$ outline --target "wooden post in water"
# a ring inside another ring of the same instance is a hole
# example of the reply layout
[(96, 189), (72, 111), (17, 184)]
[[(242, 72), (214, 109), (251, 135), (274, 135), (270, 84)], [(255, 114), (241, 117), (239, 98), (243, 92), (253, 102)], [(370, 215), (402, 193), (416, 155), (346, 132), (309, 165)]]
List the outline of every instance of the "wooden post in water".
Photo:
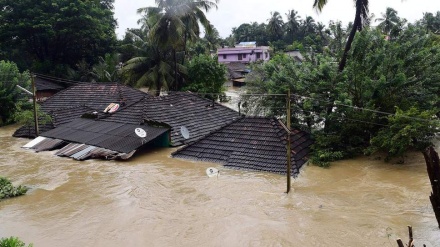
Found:
[(35, 84), (34, 75), (33, 73), (29, 74), (31, 75), (33, 98), (33, 103), (34, 115), (35, 129), (35, 133), (38, 138), (39, 135), (39, 129), (38, 122), (37, 107), (36, 88)]
[[(415, 247), (414, 244), (414, 240), (413, 235), (412, 226), (408, 226), (409, 236), (409, 241), (407, 245), (406, 246), (407, 247)], [(398, 247), (405, 247), (402, 240), (400, 239), (395, 240), (397, 241)], [(427, 245), (422, 245), (425, 246)]]
[(440, 162), (439, 157), (437, 153), (432, 146), (424, 150), (423, 153), (427, 167), (427, 170), (430, 181), (431, 182), (432, 190), (430, 198), (434, 213), (438, 223), (440, 229)]
[(290, 112), (291, 104), (290, 94), (290, 90), (289, 88), (287, 96), (287, 100), (286, 104), (287, 110), (286, 123), (288, 131), (287, 132), (287, 189), (286, 193), (289, 193), (291, 188), (291, 131), (291, 110)]

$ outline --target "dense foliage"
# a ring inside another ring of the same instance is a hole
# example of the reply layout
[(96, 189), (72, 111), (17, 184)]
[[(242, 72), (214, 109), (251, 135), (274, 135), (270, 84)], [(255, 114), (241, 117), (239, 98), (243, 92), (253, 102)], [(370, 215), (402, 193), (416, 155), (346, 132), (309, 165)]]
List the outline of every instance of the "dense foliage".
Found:
[(189, 61), (187, 66), (188, 70), (188, 83), (183, 90), (186, 90), (199, 93), (207, 97), (212, 98), (217, 98), (213, 95), (219, 95), (223, 93), (224, 87), (226, 69), (225, 65), (219, 63), (216, 57), (212, 57), (208, 55), (200, 55), (195, 57)]
[[(16, 237), (10, 237), (8, 238), (4, 238), (0, 239), (0, 247), (26, 247), (26, 246), (26, 244), (18, 238)], [(33, 247), (32, 243), (31, 245), (30, 243), (27, 247)]]
[[(146, 86), (154, 90), (156, 95), (159, 95), (161, 89), (167, 89), (180, 90), (183, 86), (187, 76), (186, 67), (184, 66), (187, 55), (187, 48), (189, 43), (198, 41), (200, 33), (200, 24), (204, 27), (207, 33), (211, 33), (212, 27), (205, 15), (206, 12), (215, 7), (218, 1), (172, 0), (170, 1), (158, 0), (155, 7), (140, 8), (137, 12), (144, 15), (138, 22), (143, 25), (141, 29), (135, 32), (128, 32), (129, 37), (125, 39), (125, 51), (136, 53), (137, 49), (139, 56), (132, 58), (126, 62), (123, 68), (123, 75), (130, 84), (135, 84), (139, 86)], [(131, 46), (132, 49), (126, 49)]]
[(78, 63), (83, 60), (90, 65), (98, 62), (98, 57), (110, 52), (116, 40), (115, 32), (116, 22), (113, 16), (113, 0), (84, 0), (72, 1), (62, 0), (50, 1), (46, 0), (38, 1), (30, 1), (0, 0), (0, 7), (0, 58), (14, 61), (26, 69), (32, 68), (36, 72), (48, 73), (64, 77), (68, 67), (75, 68)]
[(6, 124), (13, 122), (13, 115), (16, 109), (16, 104), (22, 100), (25, 100), (26, 98), (17, 87), (18, 84), (24, 88), (30, 89), (30, 78), (28, 72), (20, 73), (18, 68), (16, 64), (11, 62), (4, 61), (0, 61), (0, 126)]
[(12, 185), (12, 184), (8, 179), (1, 177), (0, 178), (0, 200), (3, 199), (23, 195), (27, 192), (28, 188), (24, 186), (20, 186), (22, 185), (16, 187)]
[[(430, 144), (431, 137), (437, 132), (440, 103), (439, 99), (440, 77), (440, 46), (435, 35), (427, 31), (422, 24), (418, 22), (407, 26), (394, 34), (394, 39), (388, 40), (380, 30), (365, 29), (356, 36), (352, 50), (348, 53), (346, 69), (339, 73), (332, 53), (320, 55), (309, 54), (308, 59), (301, 64), (286, 56), (277, 56), (264, 65), (256, 65), (248, 78), (248, 92), (279, 94), (285, 94), (288, 88), (293, 92), (293, 104), (292, 120), (294, 126), (313, 131), (315, 138), (313, 162), (325, 166), (331, 161), (361, 153), (370, 153), (380, 150), (387, 151), (387, 158), (401, 156), (409, 147), (423, 148)], [(257, 114), (285, 116), (285, 100), (275, 97), (254, 97), (243, 98), (247, 111)]]

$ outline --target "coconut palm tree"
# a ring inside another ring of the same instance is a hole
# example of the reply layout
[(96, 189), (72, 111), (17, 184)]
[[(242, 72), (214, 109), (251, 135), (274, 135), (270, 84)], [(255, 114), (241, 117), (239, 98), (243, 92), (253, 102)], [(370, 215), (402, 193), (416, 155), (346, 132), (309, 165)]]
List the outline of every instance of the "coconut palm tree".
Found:
[(380, 22), (378, 26), (378, 27), (384, 34), (389, 35), (393, 29), (394, 28), (398, 26), (400, 22), (400, 18), (397, 15), (397, 11), (392, 8), (388, 7), (386, 10), (386, 12), (381, 14), (383, 16), (379, 18), (376, 18), (375, 20)]
[(305, 20), (301, 21), (303, 22), (301, 23), (302, 27), (303, 36), (306, 36), (310, 34), (314, 34), (316, 31), (317, 26), (316, 25), (315, 20), (310, 16), (306, 16)]
[(139, 36), (133, 33), (130, 33), (140, 45), (139, 46), (133, 45), (133, 47), (139, 51), (143, 55), (133, 58), (126, 62), (122, 69), (122, 74), (128, 83), (139, 87), (144, 86), (148, 87), (150, 91), (154, 92), (157, 97), (160, 93), (160, 89), (167, 89), (176, 83), (176, 74), (182, 77), (186, 77), (186, 69), (183, 65), (175, 63), (174, 59), (173, 59), (171, 50), (162, 48), (151, 42), (149, 38), (143, 39)]
[[(151, 41), (162, 49), (171, 49), (174, 62), (174, 81), (178, 84), (178, 80), (177, 61), (177, 51), (183, 51), (182, 65), (184, 62), (184, 58), (186, 54), (186, 45), (188, 40), (195, 40), (199, 38), (200, 32), (199, 22), (202, 24), (207, 32), (211, 32), (212, 30), (210, 23), (203, 12), (207, 12), (212, 8), (217, 7), (218, 0), (211, 1), (207, 0), (156, 0), (157, 7), (148, 7), (138, 9), (138, 13), (146, 13), (147, 15), (152, 12), (155, 23), (151, 26), (150, 37)], [(178, 89), (183, 85), (177, 85), (176, 84), (176, 89)]]
[(289, 42), (293, 42), (295, 36), (299, 30), (300, 23), (299, 22), (300, 16), (299, 16), (297, 11), (293, 10), (290, 10), (286, 13), (287, 21), (285, 24), (285, 28), (287, 33), (288, 39), (289, 37)]
[(271, 18), (268, 19), (268, 23), (267, 28), (273, 39), (273, 41), (279, 40), (281, 37), (283, 33), (283, 29), (282, 28), (284, 24), (281, 16), (279, 12), (275, 11), (276, 12), (271, 12)]
[[(362, 30), (364, 26), (369, 24), (369, 0), (354, 0), (356, 10), (355, 15), (354, 21), (346, 43), (344, 51), (341, 59), (339, 63), (338, 69), (341, 73), (345, 67), (348, 54), (351, 48), (352, 43), (354, 39), (356, 32)], [(327, 4), (328, 0), (315, 0), (313, 5), (318, 11), (322, 11), (325, 5)]]
[(342, 27), (342, 22), (340, 21), (335, 22), (331, 21), (329, 24), (328, 35), (331, 37), (329, 45), (328, 45), (332, 54), (336, 56), (342, 55), (342, 51), (344, 47), (344, 42), (347, 36), (346, 29)]

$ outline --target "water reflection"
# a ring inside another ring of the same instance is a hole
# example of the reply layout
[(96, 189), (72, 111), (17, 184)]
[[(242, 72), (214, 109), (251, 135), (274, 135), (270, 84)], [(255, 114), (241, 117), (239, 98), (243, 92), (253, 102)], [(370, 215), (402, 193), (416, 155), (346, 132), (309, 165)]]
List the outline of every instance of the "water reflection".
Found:
[[(19, 148), (28, 141), (11, 137), (13, 127), (0, 128), (0, 174), (10, 178), (16, 183), (33, 186), (28, 195), (0, 202), (0, 237), (15, 235), (37, 246), (247, 246), (395, 246), (395, 237), (407, 238), (406, 225), (413, 225), (418, 246), (439, 246), (440, 235), (429, 201), (430, 187), (422, 155), (416, 153), (409, 156), (405, 165), (385, 164), (371, 157), (339, 162), (329, 169), (307, 166), (293, 185), (293, 193), (285, 195), (285, 180), (283, 176), (263, 173), (228, 170), (217, 164), (191, 162), (169, 158), (172, 149), (153, 150), (144, 155), (137, 155), (132, 160), (125, 162), (93, 160), (80, 162), (54, 156), (52, 152), (35, 153)], [(204, 172), (209, 165), (218, 168), (222, 174), (217, 178), (208, 178)]]

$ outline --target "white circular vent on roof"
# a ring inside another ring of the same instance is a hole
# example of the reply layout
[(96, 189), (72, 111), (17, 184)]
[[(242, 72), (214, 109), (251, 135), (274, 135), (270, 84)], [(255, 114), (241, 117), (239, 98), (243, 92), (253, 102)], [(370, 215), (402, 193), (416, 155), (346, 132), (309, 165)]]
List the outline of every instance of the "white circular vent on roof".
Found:
[(145, 130), (141, 128), (136, 128), (135, 130), (135, 134), (140, 137), (142, 138), (146, 137), (147, 134)]
[(190, 135), (188, 130), (185, 126), (181, 126), (181, 135), (182, 135), (184, 139), (189, 139)]
[(206, 173), (209, 176), (207, 177), (212, 177), (217, 176), (218, 178), (219, 173), (218, 169), (212, 167), (208, 167), (210, 168), (207, 168)]

